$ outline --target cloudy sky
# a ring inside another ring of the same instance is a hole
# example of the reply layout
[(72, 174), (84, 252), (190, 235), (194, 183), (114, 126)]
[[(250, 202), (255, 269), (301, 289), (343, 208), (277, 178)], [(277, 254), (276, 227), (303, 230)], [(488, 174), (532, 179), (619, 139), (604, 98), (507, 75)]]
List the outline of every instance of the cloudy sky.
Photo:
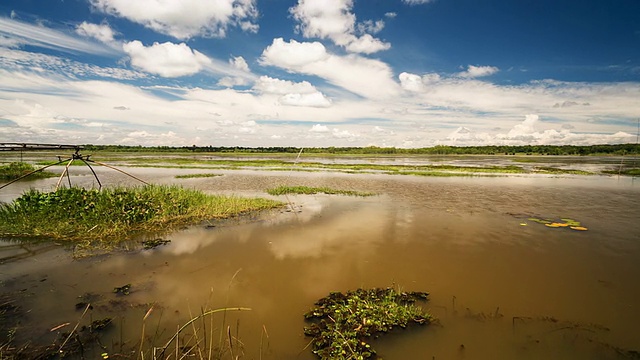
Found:
[(0, 3), (0, 142), (24, 142), (143, 145), (256, 146), (370, 146), (423, 147), (442, 145), (635, 143), (640, 109), (640, 1), (634, 0), (176, 0), (5, 0)]

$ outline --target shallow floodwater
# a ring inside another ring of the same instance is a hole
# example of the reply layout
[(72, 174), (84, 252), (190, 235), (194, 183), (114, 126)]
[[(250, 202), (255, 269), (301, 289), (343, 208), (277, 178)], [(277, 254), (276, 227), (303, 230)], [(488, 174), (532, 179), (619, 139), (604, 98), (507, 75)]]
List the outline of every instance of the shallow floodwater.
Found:
[[(176, 180), (174, 174), (198, 172), (192, 170), (130, 169), (135, 175), (159, 183), (178, 183), (208, 192), (266, 196), (263, 190), (283, 184), (320, 186), (377, 192), (378, 196), (363, 198), (320, 195), (279, 197), (293, 206), (294, 211), (273, 211), (249, 218), (192, 227), (166, 236), (172, 243), (154, 249), (73, 260), (70, 252), (58, 247), (0, 265), (1, 291), (18, 295), (25, 313), (17, 335), (47, 344), (57, 335), (49, 330), (68, 321), (68, 332), (82, 315), (74, 305), (86, 298), (92, 303), (91, 319), (113, 317), (113, 323), (101, 341), (113, 355), (123, 346), (135, 346), (141, 337), (142, 319), (154, 303), (145, 325), (146, 341), (161, 347), (179, 326), (200, 313), (202, 308), (247, 307), (251, 311), (229, 312), (196, 324), (220, 330), (239, 339), (243, 345), (234, 344), (233, 354), (248, 359), (314, 359), (303, 331), (303, 315), (317, 300), (333, 291), (345, 291), (362, 287), (397, 287), (406, 291), (429, 291), (431, 300), (422, 306), (439, 319), (439, 324), (413, 328), (384, 335), (372, 343), (380, 356), (390, 359), (625, 359), (629, 350), (640, 350), (640, 185), (630, 178), (576, 177), (421, 178), (405, 176), (217, 171), (222, 177)], [(530, 221), (529, 217), (579, 220), (589, 231), (552, 228)], [(114, 295), (113, 288), (131, 283), (131, 295)], [(76, 183), (92, 184), (90, 175), (71, 178)], [(37, 184), (45, 189), (56, 181), (48, 179)], [(217, 333), (206, 341), (220, 343)]]

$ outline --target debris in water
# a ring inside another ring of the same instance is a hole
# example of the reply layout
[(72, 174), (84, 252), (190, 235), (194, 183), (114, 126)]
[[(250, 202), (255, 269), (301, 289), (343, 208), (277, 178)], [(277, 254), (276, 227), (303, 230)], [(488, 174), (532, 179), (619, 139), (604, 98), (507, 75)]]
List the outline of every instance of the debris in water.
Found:
[(131, 284), (127, 284), (120, 287), (114, 287), (113, 292), (114, 293), (122, 295), (129, 295), (130, 293)]

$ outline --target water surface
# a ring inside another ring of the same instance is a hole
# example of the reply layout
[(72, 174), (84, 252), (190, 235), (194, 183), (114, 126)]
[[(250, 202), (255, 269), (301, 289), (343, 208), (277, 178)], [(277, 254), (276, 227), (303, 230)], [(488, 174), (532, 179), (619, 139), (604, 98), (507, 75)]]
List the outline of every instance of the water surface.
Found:
[[(320, 195), (282, 197), (295, 211), (273, 211), (251, 218), (194, 227), (165, 236), (173, 242), (153, 250), (119, 253), (74, 261), (63, 247), (0, 265), (0, 279), (3, 291), (21, 294), (21, 306), (29, 310), (23, 325), (30, 338), (46, 343), (56, 335), (48, 330), (67, 321), (73, 326), (81, 315), (74, 306), (84, 294), (93, 302), (92, 318), (113, 317), (114, 321), (103, 342), (117, 351), (121, 337), (133, 344), (140, 339), (142, 319), (151, 305), (156, 304), (145, 325), (150, 338), (159, 329), (158, 346), (179, 326), (200, 312), (202, 307), (243, 306), (253, 310), (215, 317), (209, 327), (227, 330), (242, 341), (244, 359), (313, 359), (302, 330), (305, 323), (302, 316), (317, 300), (332, 291), (345, 291), (361, 287), (392, 287), (432, 293), (426, 307), (441, 323), (386, 335), (373, 343), (380, 355), (387, 359), (515, 359), (624, 359), (623, 350), (640, 349), (640, 284), (640, 187), (629, 178), (581, 177), (427, 178), (381, 175), (355, 175), (324, 173), (276, 173), (253, 171), (221, 171), (222, 177), (176, 180), (173, 175), (194, 170), (130, 169), (135, 175), (161, 183), (179, 183), (211, 193), (229, 193), (265, 197), (264, 189), (284, 184), (318, 186), (377, 192), (378, 196), (363, 198)], [(562, 228), (554, 229), (526, 220), (531, 216), (556, 219), (572, 217), (590, 230), (582, 232)], [(132, 294), (118, 297), (112, 288), (132, 283)], [(92, 177), (83, 174), (72, 181), (91, 186)], [(105, 171), (106, 181), (130, 183)], [(50, 179), (37, 183), (44, 188), (56, 183)]]

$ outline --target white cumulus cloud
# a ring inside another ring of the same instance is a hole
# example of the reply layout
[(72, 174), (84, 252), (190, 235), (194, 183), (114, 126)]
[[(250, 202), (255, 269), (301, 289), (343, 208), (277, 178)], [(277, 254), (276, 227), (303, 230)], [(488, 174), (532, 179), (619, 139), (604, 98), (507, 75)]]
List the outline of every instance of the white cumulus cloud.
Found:
[(279, 98), (279, 103), (283, 105), (293, 106), (316, 107), (327, 107), (331, 106), (331, 102), (325, 95), (320, 92), (316, 92), (307, 94), (294, 93), (286, 94)]
[(115, 16), (124, 18), (142, 25), (160, 33), (166, 34), (178, 39), (185, 40), (196, 36), (213, 37), (225, 37), (229, 26), (238, 26), (245, 31), (256, 32), (258, 27), (254, 22), (258, 15), (255, 0), (183, 0), (177, 1), (155, 0), (90, 0), (93, 7), (99, 11)]
[(151, 46), (144, 46), (140, 41), (137, 40), (123, 44), (123, 50), (131, 57), (131, 64), (135, 67), (150, 73), (157, 74), (164, 77), (176, 77), (192, 75), (203, 69), (203, 67), (211, 63), (210, 59), (201, 53), (190, 48), (184, 43), (176, 44), (169, 42), (161, 43), (155, 43)]
[(342, 47), (351, 52), (364, 53), (368, 54), (389, 49), (391, 45), (366, 33), (358, 38), (355, 31), (375, 33), (379, 32), (384, 26), (384, 22), (380, 21), (375, 23), (364, 22), (356, 29), (356, 16), (352, 13), (353, 0), (298, 0), (298, 4), (290, 9), (291, 14), (299, 23), (297, 29), (307, 38), (329, 39), (337, 45)]
[(308, 131), (313, 132), (322, 133), (326, 133), (330, 132), (330, 130), (327, 126), (319, 124), (315, 124), (317, 125), (313, 125), (311, 129)]
[(299, 82), (295, 82), (273, 78), (266, 76), (261, 76), (255, 84), (253, 88), (258, 91), (264, 93), (276, 94), (283, 95), (292, 93), (307, 94), (318, 92), (317, 90), (313, 85), (306, 81)]
[(263, 52), (260, 61), (263, 65), (270, 65), (279, 67), (291, 72), (307, 74), (319, 76), (336, 85), (361, 96), (371, 98), (379, 98), (393, 96), (399, 92), (399, 86), (393, 79), (392, 69), (385, 63), (381, 61), (367, 58), (353, 54), (345, 56), (339, 56), (328, 53), (323, 45), (318, 42), (302, 43), (292, 40), (288, 43), (281, 38), (277, 38)]
[(94, 38), (106, 44), (113, 44), (115, 41), (114, 36), (114, 32), (109, 25), (105, 24), (95, 24), (84, 21), (76, 27), (76, 33), (87, 37)]
[(477, 66), (469, 65), (466, 71), (461, 72), (456, 75), (465, 78), (474, 78), (488, 76), (492, 75), (498, 72), (500, 70), (496, 67), (490, 66)]

